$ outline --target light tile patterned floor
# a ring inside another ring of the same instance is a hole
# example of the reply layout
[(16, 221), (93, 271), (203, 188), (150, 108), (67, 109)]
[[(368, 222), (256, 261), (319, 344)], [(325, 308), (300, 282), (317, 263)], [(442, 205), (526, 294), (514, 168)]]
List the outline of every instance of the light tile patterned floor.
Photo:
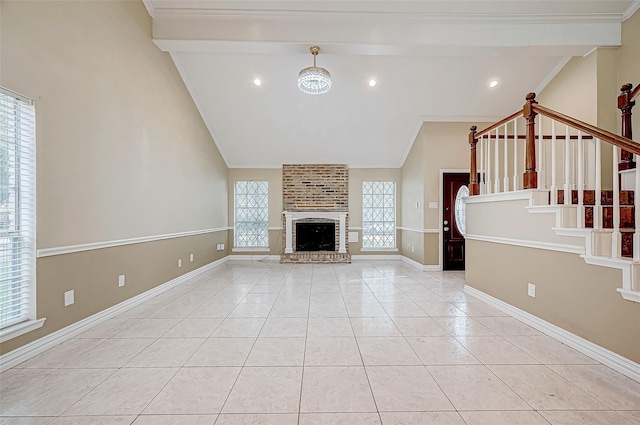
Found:
[(0, 424), (183, 425), (427, 425), (578, 425), (640, 425), (640, 385), (528, 326), (463, 293), (464, 272), (423, 272), (398, 261), (356, 261), (350, 265), (281, 265), (277, 263), (232, 261), (158, 296), (0, 375)]

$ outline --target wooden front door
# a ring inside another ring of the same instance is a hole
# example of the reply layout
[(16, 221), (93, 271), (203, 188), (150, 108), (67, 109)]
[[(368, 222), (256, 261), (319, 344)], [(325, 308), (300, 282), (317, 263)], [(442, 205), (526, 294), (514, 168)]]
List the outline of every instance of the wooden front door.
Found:
[(443, 192), (443, 258), (444, 262), (443, 267), (444, 270), (465, 270), (465, 248), (464, 229), (460, 229), (458, 223), (464, 227), (464, 219), (461, 215), (456, 221), (456, 200), (461, 190), (460, 197), (464, 194), (465, 189), (460, 189), (469, 185), (469, 173), (444, 173), (443, 178), (444, 183)]

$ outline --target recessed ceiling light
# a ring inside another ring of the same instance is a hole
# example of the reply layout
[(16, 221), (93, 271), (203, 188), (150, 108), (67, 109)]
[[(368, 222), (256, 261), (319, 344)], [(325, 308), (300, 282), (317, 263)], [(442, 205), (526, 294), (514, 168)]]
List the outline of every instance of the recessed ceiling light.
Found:
[(377, 83), (376, 81), (377, 80), (371, 79), (368, 84), (369, 84), (370, 87), (374, 87)]
[(257, 79), (254, 79), (253, 83), (255, 84), (253, 85), (259, 86), (263, 83), (262, 82), (259, 78), (255, 78)]
[(489, 83), (489, 87), (492, 88), (496, 87), (498, 85), (498, 81), (497, 80), (493, 80)]

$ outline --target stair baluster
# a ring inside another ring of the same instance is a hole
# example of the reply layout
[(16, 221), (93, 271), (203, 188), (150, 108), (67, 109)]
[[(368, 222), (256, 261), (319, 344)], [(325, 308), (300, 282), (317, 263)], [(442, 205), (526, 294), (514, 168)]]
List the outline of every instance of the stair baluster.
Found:
[(504, 165), (504, 176), (503, 187), (505, 192), (509, 191), (509, 187), (508, 166), (508, 136), (507, 138), (508, 132), (507, 123), (505, 123), (503, 130), (503, 136), (504, 140), (503, 147), (504, 151), (503, 155)]
[(543, 117), (539, 115), (538, 120), (538, 134), (537, 151), (536, 158), (540, 158), (540, 160), (536, 162), (539, 163), (537, 172), (538, 179), (537, 188), (542, 189), (546, 189), (546, 174), (545, 176), (546, 150), (543, 135), (544, 134), (542, 125)]
[(494, 192), (497, 193), (501, 192), (500, 187), (500, 173), (499, 166), (500, 168), (499, 159), (499, 127), (496, 127), (495, 132), (495, 146), (494, 153), (495, 157), (494, 160), (494, 173), (495, 171), (494, 180)]
[(555, 121), (551, 121), (551, 138), (551, 177), (550, 196), (550, 200), (552, 205), (556, 205), (558, 202), (557, 169), (556, 139), (556, 125)]
[(564, 175), (565, 175), (564, 182), (564, 205), (571, 205), (571, 174), (571, 147), (570, 130), (568, 125), (565, 125), (565, 139), (564, 143), (565, 151), (565, 158)]
[(514, 151), (513, 156), (514, 163), (513, 166), (513, 190), (516, 191), (520, 188), (518, 183), (519, 181), (518, 166), (518, 141), (517, 134), (518, 136), (517, 125), (517, 119), (513, 119), (513, 124), (514, 146), (513, 151)]
[(602, 188), (601, 155), (601, 141), (597, 137), (595, 140), (595, 189), (593, 213), (593, 227), (596, 231), (602, 229), (603, 224), (602, 215)]
[(584, 146), (582, 142), (582, 133), (578, 130), (577, 151), (577, 194), (578, 192), (577, 227), (580, 228), (585, 228), (585, 218), (584, 193), (585, 182), (584, 175)]
[(619, 149), (614, 146), (613, 149), (613, 210), (613, 222), (612, 245), (611, 258), (617, 258), (621, 257), (621, 243), (622, 245), (620, 229), (620, 196), (618, 172), (616, 165), (619, 163)]

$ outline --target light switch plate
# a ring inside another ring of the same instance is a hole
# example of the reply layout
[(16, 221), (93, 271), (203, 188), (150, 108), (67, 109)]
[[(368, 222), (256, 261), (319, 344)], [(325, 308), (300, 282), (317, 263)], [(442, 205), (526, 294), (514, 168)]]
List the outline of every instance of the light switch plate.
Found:
[(121, 287), (125, 286), (125, 275), (120, 275), (118, 281), (118, 286)]
[(67, 291), (64, 293), (64, 297), (65, 307), (70, 305), (74, 304), (75, 300), (74, 299), (74, 290), (69, 290), (71, 291)]
[(528, 283), (528, 296), (533, 297), (535, 298), (536, 294), (536, 289), (535, 284), (532, 283)]
[(438, 207), (438, 202), (429, 202), (428, 206), (430, 210), (431, 209), (437, 209)]

